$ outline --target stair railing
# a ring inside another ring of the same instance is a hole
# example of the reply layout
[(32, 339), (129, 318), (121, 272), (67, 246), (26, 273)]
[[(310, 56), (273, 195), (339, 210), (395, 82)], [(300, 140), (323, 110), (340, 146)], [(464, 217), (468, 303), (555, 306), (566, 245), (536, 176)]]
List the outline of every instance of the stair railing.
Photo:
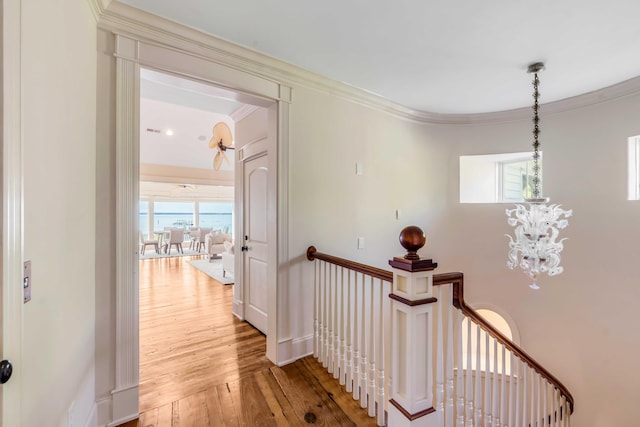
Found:
[(307, 251), (307, 259), (315, 262), (314, 355), (376, 421), (379, 426), (388, 425), (466, 427), (567, 427), (575, 403), (567, 388), (543, 367), (464, 302), (463, 273), (432, 274), (437, 265), (430, 260), (415, 258), (420, 245), (411, 245), (400, 236), (410, 258), (395, 258), (389, 262), (393, 268), (391, 272), (318, 252), (312, 245)]

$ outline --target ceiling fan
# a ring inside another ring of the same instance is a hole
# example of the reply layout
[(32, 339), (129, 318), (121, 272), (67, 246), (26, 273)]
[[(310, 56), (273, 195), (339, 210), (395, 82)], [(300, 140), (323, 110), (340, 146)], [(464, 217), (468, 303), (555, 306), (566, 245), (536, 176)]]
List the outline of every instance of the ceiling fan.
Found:
[(216, 148), (217, 152), (213, 160), (213, 166), (215, 171), (219, 170), (223, 160), (229, 163), (228, 157), (224, 154), (227, 149), (233, 150), (236, 148), (232, 146), (232, 138), (231, 131), (227, 124), (223, 122), (220, 122), (213, 126), (213, 135), (209, 143), (209, 148)]

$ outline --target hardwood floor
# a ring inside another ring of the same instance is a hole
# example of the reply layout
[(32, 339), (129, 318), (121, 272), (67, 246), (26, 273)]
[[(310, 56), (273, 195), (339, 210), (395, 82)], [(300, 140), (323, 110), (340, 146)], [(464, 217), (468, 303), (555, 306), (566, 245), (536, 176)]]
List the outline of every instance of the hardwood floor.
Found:
[(375, 422), (312, 356), (278, 368), (265, 357), (266, 345), (265, 337), (248, 323), (239, 320), (231, 314), (233, 285), (222, 285), (186, 263), (187, 257), (146, 260), (140, 262), (140, 419), (121, 425), (128, 427), (166, 427), (249, 426), (295, 426), (311, 424), (326, 426), (376, 426)]

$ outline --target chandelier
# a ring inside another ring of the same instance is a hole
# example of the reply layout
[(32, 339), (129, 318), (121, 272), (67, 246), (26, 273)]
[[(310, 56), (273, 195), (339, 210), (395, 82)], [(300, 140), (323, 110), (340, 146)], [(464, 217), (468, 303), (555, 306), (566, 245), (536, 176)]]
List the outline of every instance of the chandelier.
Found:
[(550, 276), (558, 275), (563, 272), (563, 268), (560, 264), (560, 254), (563, 249), (563, 239), (557, 241), (560, 229), (564, 229), (568, 224), (567, 218), (572, 215), (572, 210), (562, 210), (560, 205), (552, 204), (548, 205), (549, 198), (540, 196), (540, 176), (539, 107), (539, 83), (538, 72), (544, 69), (544, 63), (535, 63), (528, 66), (528, 73), (533, 73), (534, 101), (533, 110), (534, 114), (533, 121), (534, 125), (533, 132), (534, 137), (533, 146), (533, 197), (525, 199), (525, 204), (516, 204), (514, 209), (505, 209), (509, 225), (514, 227), (515, 240), (509, 234), (509, 249), (507, 265), (511, 270), (519, 266), (527, 276), (534, 282), (529, 286), (533, 289), (539, 289), (537, 282), (540, 274), (545, 272)]

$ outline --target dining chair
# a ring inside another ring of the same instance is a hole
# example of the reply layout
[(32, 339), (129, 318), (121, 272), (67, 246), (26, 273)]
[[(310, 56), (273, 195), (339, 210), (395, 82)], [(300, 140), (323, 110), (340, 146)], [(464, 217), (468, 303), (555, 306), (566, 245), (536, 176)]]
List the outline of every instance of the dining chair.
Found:
[(146, 247), (147, 246), (152, 246), (155, 248), (155, 252), (159, 254), (159, 250), (158, 241), (156, 240), (148, 240), (144, 239), (144, 237), (142, 231), (139, 231), (139, 239), (141, 247), (140, 250), (140, 255), (144, 255)]
[(196, 246), (200, 235), (200, 228), (195, 227), (191, 227), (189, 231), (189, 236), (190, 240), (189, 249), (192, 250), (194, 249), (194, 246)]
[(203, 247), (205, 246), (206, 236), (208, 234), (211, 232), (212, 228), (200, 228), (199, 231), (196, 242), (195, 241), (196, 247), (196, 252), (200, 252)]
[(164, 252), (170, 254), (171, 250), (171, 247), (175, 245), (176, 249), (179, 253), (183, 253), (182, 244), (184, 240), (184, 230), (177, 228), (173, 228), (168, 231), (169, 235), (164, 244), (163, 247)]

